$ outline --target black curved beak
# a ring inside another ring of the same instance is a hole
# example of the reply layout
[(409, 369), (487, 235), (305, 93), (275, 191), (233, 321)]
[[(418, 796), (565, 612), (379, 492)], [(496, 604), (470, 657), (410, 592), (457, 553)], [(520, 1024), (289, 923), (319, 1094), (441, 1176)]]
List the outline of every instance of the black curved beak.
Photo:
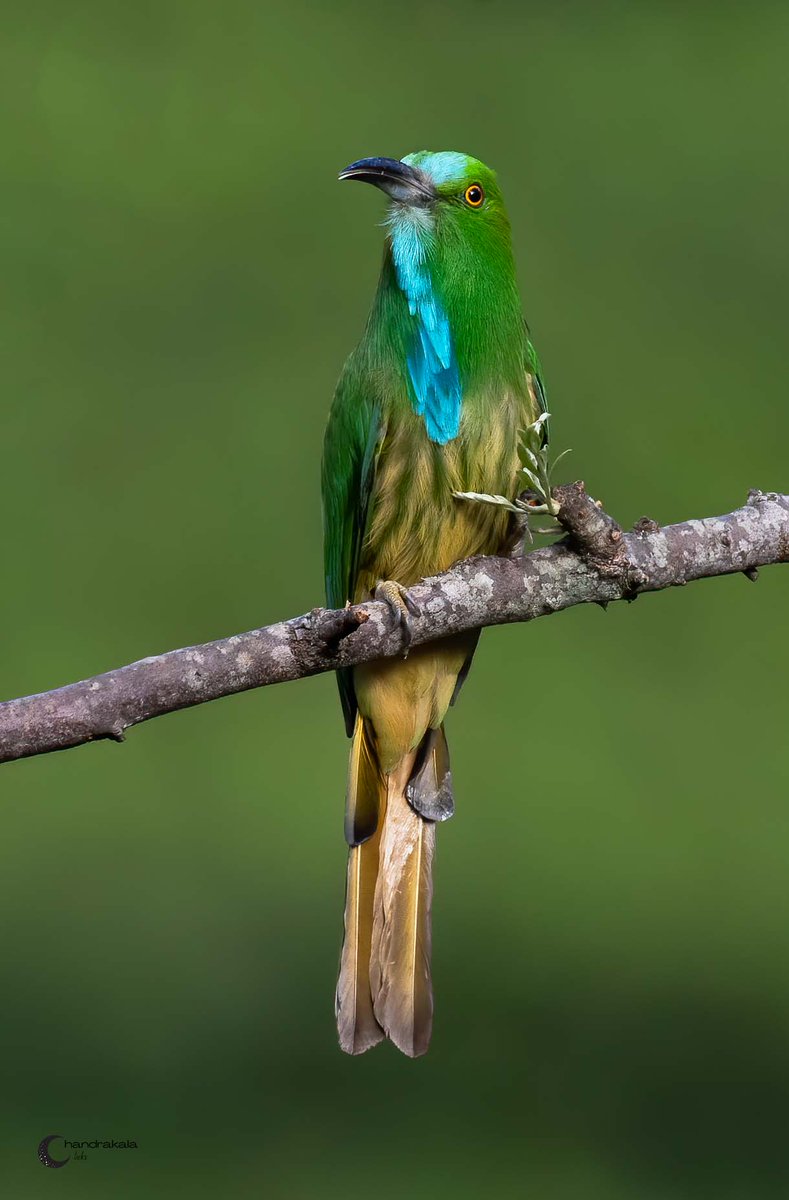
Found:
[(415, 168), (400, 161), (381, 157), (374, 157), (355, 161), (339, 173), (339, 180), (355, 179), (375, 185), (385, 192), (393, 199), (402, 203), (426, 206), (435, 200), (436, 192), (428, 176)]

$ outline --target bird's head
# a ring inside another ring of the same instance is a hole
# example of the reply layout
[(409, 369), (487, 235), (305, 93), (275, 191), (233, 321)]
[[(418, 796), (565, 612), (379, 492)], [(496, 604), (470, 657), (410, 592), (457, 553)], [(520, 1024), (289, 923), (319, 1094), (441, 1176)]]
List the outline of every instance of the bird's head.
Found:
[[(458, 391), (476, 377), (489, 376), (494, 363), (499, 379), (523, 380), (523, 321), (516, 282), (508, 220), (496, 174), (481, 161), (461, 153), (420, 151), (402, 159), (370, 158), (354, 162), (340, 173), (340, 179), (355, 179), (374, 184), (391, 198), (387, 218), (388, 243), (373, 311), (378, 315), (370, 329), (387, 328), (393, 340), (401, 339), (417, 402), (426, 405), (425, 380), (441, 389), (449, 378)], [(450, 428), (440, 425), (441, 437)]]
[(409, 230), (429, 241), (470, 245), (483, 254), (487, 242), (509, 242), (509, 226), (501, 192), (495, 172), (478, 160), (463, 153), (419, 151), (398, 160), (386, 158), (366, 158), (353, 163), (340, 172), (339, 178), (363, 181), (375, 185), (391, 198), (389, 226)]

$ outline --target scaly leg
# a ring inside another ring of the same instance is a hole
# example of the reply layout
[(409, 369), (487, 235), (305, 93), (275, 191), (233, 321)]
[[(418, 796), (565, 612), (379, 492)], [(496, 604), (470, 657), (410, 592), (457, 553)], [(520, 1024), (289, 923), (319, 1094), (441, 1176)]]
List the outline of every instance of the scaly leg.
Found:
[(393, 615), (396, 624), (402, 631), (404, 658), (408, 655), (413, 635), (412, 617), (421, 617), (421, 610), (405, 587), (395, 581), (389, 580), (379, 580), (375, 587), (373, 595), (376, 600), (386, 603)]

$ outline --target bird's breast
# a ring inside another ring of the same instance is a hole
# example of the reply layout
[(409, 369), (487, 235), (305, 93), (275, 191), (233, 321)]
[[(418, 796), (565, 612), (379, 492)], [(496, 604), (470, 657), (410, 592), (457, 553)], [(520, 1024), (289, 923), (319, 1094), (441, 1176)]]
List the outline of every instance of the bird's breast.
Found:
[(497, 552), (507, 539), (511, 516), (505, 510), (489, 505), (455, 499), (453, 493), (462, 490), (513, 496), (518, 482), (518, 432), (523, 420), (522, 399), (506, 392), (492, 404), (464, 402), (458, 437), (441, 445), (429, 439), (422, 418), (404, 407), (390, 420), (377, 462), (355, 598), (367, 596), (380, 578), (392, 578), (407, 586), (430, 574), (443, 571), (453, 563), (470, 555)]

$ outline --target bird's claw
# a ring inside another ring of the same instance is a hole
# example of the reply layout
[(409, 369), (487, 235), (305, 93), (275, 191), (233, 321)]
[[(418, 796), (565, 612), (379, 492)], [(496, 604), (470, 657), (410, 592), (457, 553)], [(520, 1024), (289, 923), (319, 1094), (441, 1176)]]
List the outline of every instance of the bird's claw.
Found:
[(374, 598), (386, 604), (392, 613), (397, 627), (401, 629), (403, 641), (404, 657), (407, 657), (413, 637), (413, 626), (412, 617), (421, 617), (421, 610), (405, 587), (397, 582), (390, 580), (379, 580), (374, 591)]

